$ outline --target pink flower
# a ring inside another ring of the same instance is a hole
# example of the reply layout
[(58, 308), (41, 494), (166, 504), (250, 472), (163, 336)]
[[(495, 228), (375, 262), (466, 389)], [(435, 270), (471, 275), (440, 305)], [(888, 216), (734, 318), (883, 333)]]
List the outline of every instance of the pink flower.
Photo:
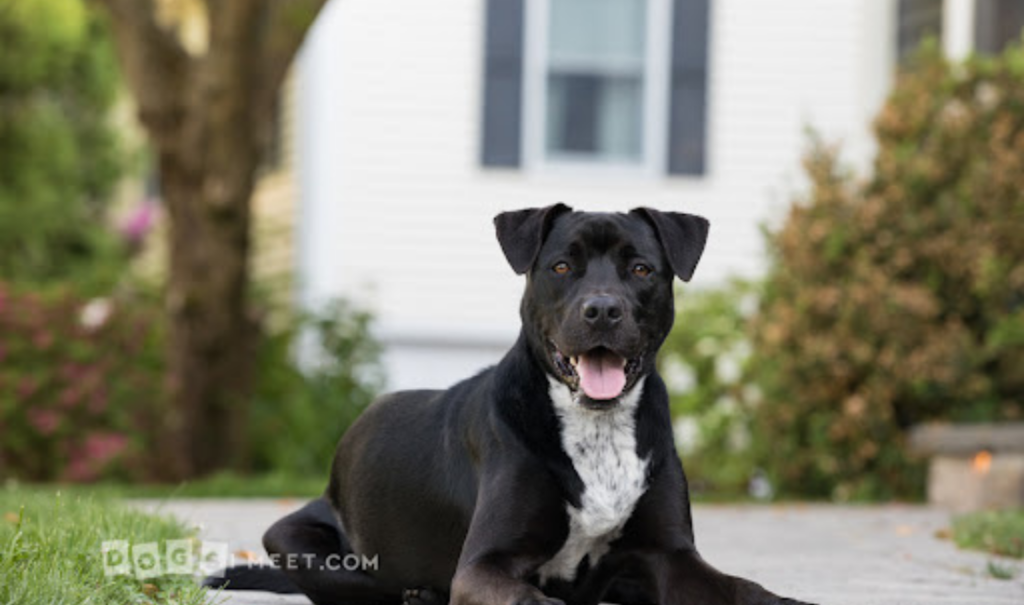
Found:
[(112, 459), (123, 451), (127, 445), (128, 441), (127, 437), (123, 434), (110, 432), (100, 432), (91, 434), (87, 437), (84, 449), (86, 457), (105, 463)]
[(64, 480), (80, 482), (95, 480), (106, 466), (123, 452), (127, 448), (128, 440), (125, 435), (111, 432), (97, 432), (89, 435), (83, 444), (75, 447), (71, 452), (71, 461), (64, 473)]
[(73, 386), (63, 389), (59, 396), (59, 406), (63, 409), (67, 410), (76, 407), (80, 400), (81, 393), (79, 388)]
[(87, 482), (95, 479), (98, 473), (93, 469), (91, 464), (85, 458), (77, 457), (72, 459), (64, 471), (62, 480), (74, 482)]
[(78, 364), (71, 362), (67, 362), (62, 365), (59, 372), (61, 378), (67, 381), (75, 381), (81, 374)]
[(48, 349), (54, 343), (54, 336), (51, 332), (44, 330), (35, 334), (33, 338), (33, 342), (37, 349), (42, 350)]
[(129, 213), (119, 226), (119, 230), (121, 234), (130, 244), (137, 245), (142, 241), (151, 229), (155, 221), (157, 208), (156, 204), (150, 200), (144, 200), (136, 209)]
[(35, 428), (40, 435), (45, 436), (51, 435), (57, 428), (60, 423), (60, 416), (52, 410), (44, 409), (30, 409), (27, 413), (29, 423)]
[(93, 393), (88, 407), (89, 411), (94, 414), (99, 414), (106, 410), (109, 402), (106, 391), (100, 387), (98, 390)]
[(20, 399), (26, 399), (34, 394), (37, 390), (37, 386), (34, 380), (29, 377), (25, 377), (18, 383), (18, 394)]

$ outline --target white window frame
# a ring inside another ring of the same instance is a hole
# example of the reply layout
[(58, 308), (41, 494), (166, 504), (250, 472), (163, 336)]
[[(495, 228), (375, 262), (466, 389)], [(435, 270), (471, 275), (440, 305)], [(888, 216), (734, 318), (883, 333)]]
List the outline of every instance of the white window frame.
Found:
[(523, 84), (522, 89), (523, 169), (533, 173), (581, 174), (585, 176), (602, 174), (623, 175), (663, 176), (666, 172), (669, 119), (668, 109), (671, 62), (672, 0), (647, 0), (646, 45), (644, 72), (643, 135), (642, 156), (639, 162), (578, 160), (565, 158), (549, 158), (546, 149), (547, 78), (548, 56), (547, 48), (550, 7), (550, 0), (525, 0)]

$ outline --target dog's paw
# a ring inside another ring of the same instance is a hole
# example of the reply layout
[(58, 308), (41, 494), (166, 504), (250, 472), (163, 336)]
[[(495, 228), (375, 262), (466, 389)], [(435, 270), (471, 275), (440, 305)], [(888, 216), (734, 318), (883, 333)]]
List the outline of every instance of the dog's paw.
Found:
[(403, 592), (403, 605), (447, 605), (448, 601), (448, 596), (428, 588), (417, 588), (415, 589), (408, 589)]

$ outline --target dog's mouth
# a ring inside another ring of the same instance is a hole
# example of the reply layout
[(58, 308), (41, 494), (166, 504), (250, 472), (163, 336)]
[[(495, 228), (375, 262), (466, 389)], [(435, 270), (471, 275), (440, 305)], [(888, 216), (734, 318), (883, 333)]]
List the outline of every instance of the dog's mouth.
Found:
[(574, 392), (581, 391), (586, 397), (580, 399), (581, 403), (590, 407), (606, 407), (617, 399), (635, 383), (641, 366), (642, 357), (627, 358), (606, 347), (597, 347), (576, 355), (566, 355), (552, 344), (552, 352), (553, 364), (562, 381)]

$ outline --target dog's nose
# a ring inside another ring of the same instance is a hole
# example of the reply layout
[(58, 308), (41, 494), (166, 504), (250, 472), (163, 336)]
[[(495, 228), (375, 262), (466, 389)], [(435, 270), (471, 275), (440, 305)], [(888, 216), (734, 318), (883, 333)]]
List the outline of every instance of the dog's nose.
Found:
[(595, 327), (609, 327), (620, 322), (623, 317), (623, 306), (621, 302), (618, 298), (608, 295), (598, 295), (586, 299), (583, 303), (582, 308), (582, 314), (585, 321), (589, 324)]

